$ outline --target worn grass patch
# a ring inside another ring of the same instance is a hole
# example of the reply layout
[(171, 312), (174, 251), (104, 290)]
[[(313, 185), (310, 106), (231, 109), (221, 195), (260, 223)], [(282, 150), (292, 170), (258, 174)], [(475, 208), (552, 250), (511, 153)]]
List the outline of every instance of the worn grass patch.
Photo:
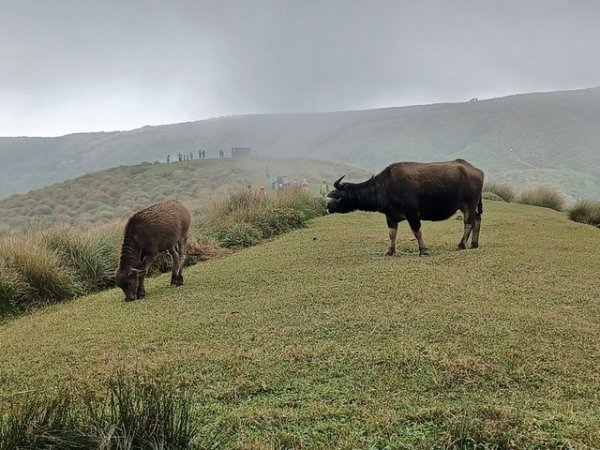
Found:
[(400, 224), (397, 256), (385, 257), (387, 229), (383, 215), (363, 213), (316, 218), (309, 226), (237, 253), (187, 269), (186, 286), (169, 289), (166, 275), (148, 280), (149, 294), (143, 302), (123, 303), (119, 292), (111, 290), (45, 309), (2, 325), (0, 329), (0, 403), (25, 391), (43, 391), (67, 385), (101, 386), (116, 373), (163, 372), (191, 395), (207, 423), (227, 424), (225, 435), (216, 433), (202, 442), (217, 442), (221, 448), (385, 448), (449, 449), (600, 448), (600, 383), (600, 235), (598, 229), (573, 222), (554, 210), (490, 201), (485, 206), (479, 250), (455, 251), (463, 226), (458, 220), (423, 224), (424, 237), (432, 256), (419, 258), (407, 224)]

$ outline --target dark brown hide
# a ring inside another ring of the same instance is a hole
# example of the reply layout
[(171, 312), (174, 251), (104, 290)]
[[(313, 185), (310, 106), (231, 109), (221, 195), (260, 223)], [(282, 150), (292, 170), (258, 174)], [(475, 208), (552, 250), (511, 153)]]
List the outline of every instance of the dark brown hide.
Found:
[(376, 211), (385, 213), (389, 231), (390, 243), (386, 254), (391, 255), (395, 254), (395, 245), (398, 223), (406, 218), (418, 242), (421, 255), (427, 254), (427, 248), (423, 240), (421, 230), (421, 220), (438, 221), (448, 219), (458, 210), (462, 212), (464, 220), (464, 231), (462, 239), (458, 245), (460, 249), (466, 248), (467, 242), (472, 232), (471, 248), (478, 247), (482, 208), (482, 193), (484, 173), (464, 160), (458, 159), (453, 161), (428, 163), (406, 162), (392, 164), (370, 180), (360, 183), (342, 183), (341, 178), (334, 183), (335, 190), (328, 194), (331, 200), (328, 205), (328, 212), (348, 213), (355, 210)]
[(191, 219), (190, 214), (186, 208), (177, 201), (170, 200), (157, 203), (135, 213), (128, 221), (125, 228), (119, 267), (115, 273), (115, 279), (118, 286), (122, 288), (127, 301), (143, 298), (145, 294), (144, 285), (144, 278), (148, 268), (157, 255), (163, 251), (169, 251), (173, 264), (172, 270), (171, 285), (178, 286), (183, 284), (182, 269), (185, 257), (185, 252), (188, 231)]

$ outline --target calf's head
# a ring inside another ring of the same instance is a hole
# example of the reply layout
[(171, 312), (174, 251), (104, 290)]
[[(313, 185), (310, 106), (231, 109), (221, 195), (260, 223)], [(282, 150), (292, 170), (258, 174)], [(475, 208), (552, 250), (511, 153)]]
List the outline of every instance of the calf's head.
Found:
[(336, 181), (335, 181), (333, 185), (335, 189), (327, 194), (327, 197), (330, 198), (327, 207), (328, 213), (347, 213), (352, 211), (355, 209), (351, 203), (348, 199), (348, 185), (344, 183), (342, 185), (341, 180), (345, 177), (343, 176)]
[(123, 270), (118, 268), (115, 272), (114, 278), (116, 285), (122, 289), (125, 295), (125, 300), (129, 301), (137, 299), (138, 292), (139, 278), (144, 271), (139, 269), (131, 268), (127, 268)]

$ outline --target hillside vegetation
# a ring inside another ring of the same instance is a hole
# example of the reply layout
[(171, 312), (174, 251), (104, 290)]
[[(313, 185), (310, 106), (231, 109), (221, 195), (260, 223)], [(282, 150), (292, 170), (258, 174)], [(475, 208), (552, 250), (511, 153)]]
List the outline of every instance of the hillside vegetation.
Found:
[(407, 226), (400, 228), (397, 256), (385, 258), (387, 231), (383, 215), (363, 213), (316, 218), (310, 226), (224, 258), (188, 268), (185, 287), (168, 289), (166, 275), (148, 280), (146, 300), (124, 304), (121, 293), (114, 289), (42, 310), (0, 326), (0, 395), (2, 407), (17, 406), (33, 396), (58, 394), (65, 387), (75, 394), (90, 389), (103, 393), (106, 380), (137, 373), (164, 380), (191, 397), (199, 432), (195, 437), (196, 448), (389, 448), (445, 449), (600, 448), (600, 381), (600, 235), (598, 229), (569, 221), (561, 212), (526, 205), (486, 201), (479, 250), (455, 251), (463, 229), (461, 221), (425, 222), (423, 232), (432, 256), (419, 258)]
[(25, 229), (43, 229), (49, 225), (66, 224), (83, 228), (128, 218), (133, 212), (160, 200), (176, 198), (192, 210), (205, 209), (217, 198), (227, 195), (234, 189), (245, 188), (249, 183), (254, 191), (263, 184), (269, 194), (273, 194), (269, 181), (266, 177), (266, 170), (275, 175), (286, 175), (290, 184), (297, 178), (300, 182), (306, 177), (311, 192), (318, 193), (322, 180), (327, 180), (329, 184), (344, 174), (357, 179), (365, 178), (370, 174), (366, 170), (344, 164), (298, 158), (292, 159), (254, 157), (196, 160), (163, 164), (144, 164), (133, 166), (124, 166), (85, 175), (76, 179), (25, 194), (18, 194), (0, 201), (0, 232), (13, 232)]
[(209, 157), (215, 157), (220, 149), (229, 152), (231, 147), (250, 146), (255, 155), (271, 155), (281, 157), (309, 157), (350, 163), (376, 171), (383, 169), (388, 163), (406, 160), (429, 161), (465, 158), (483, 169), (490, 178), (509, 183), (519, 189), (534, 184), (549, 184), (572, 198), (600, 198), (600, 100), (600, 88), (520, 95), (489, 100), (348, 112), (293, 114), (272, 114), (225, 117), (189, 123), (149, 127), (122, 132), (77, 134), (54, 138), (0, 138), (0, 198), (110, 167), (158, 161), (164, 162), (168, 154), (187, 153), (204, 149)]
[[(107, 226), (98, 226), (86, 231), (67, 226), (51, 227), (38, 231), (7, 235), (0, 238), (0, 320), (20, 314), (33, 308), (67, 300), (114, 286), (109, 277), (119, 265), (119, 256), (123, 240), (124, 223), (113, 223)], [(186, 249), (186, 265), (224, 255), (228, 250), (252, 246), (263, 240), (306, 225), (308, 220), (326, 213), (324, 199), (299, 188), (288, 187), (273, 195), (260, 197), (245, 189), (238, 190), (225, 197), (213, 201), (211, 207), (196, 214), (189, 230)], [(150, 275), (172, 270), (171, 258), (165, 252), (157, 257), (149, 268)]]

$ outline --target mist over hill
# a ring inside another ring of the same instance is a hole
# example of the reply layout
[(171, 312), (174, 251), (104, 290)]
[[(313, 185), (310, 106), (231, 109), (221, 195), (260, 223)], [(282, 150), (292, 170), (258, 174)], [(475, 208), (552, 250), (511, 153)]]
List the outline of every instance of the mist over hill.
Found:
[(205, 150), (208, 157), (216, 157), (221, 148), (228, 156), (231, 147), (250, 146), (254, 155), (271, 155), (281, 157), (299, 156), (345, 162), (377, 171), (389, 163), (404, 160), (432, 161), (462, 157), (484, 169), (488, 180), (508, 181), (517, 187), (543, 183), (553, 185), (571, 197), (599, 198), (600, 191), (600, 87), (582, 90), (526, 94), (480, 101), (345, 112), (232, 116), (187, 123), (149, 127), (128, 131), (76, 134), (53, 138), (18, 137), (0, 139), (0, 198), (76, 177), (89, 172), (117, 166), (165, 160), (168, 154), (173, 158), (180, 152), (197, 154), (199, 149)]

